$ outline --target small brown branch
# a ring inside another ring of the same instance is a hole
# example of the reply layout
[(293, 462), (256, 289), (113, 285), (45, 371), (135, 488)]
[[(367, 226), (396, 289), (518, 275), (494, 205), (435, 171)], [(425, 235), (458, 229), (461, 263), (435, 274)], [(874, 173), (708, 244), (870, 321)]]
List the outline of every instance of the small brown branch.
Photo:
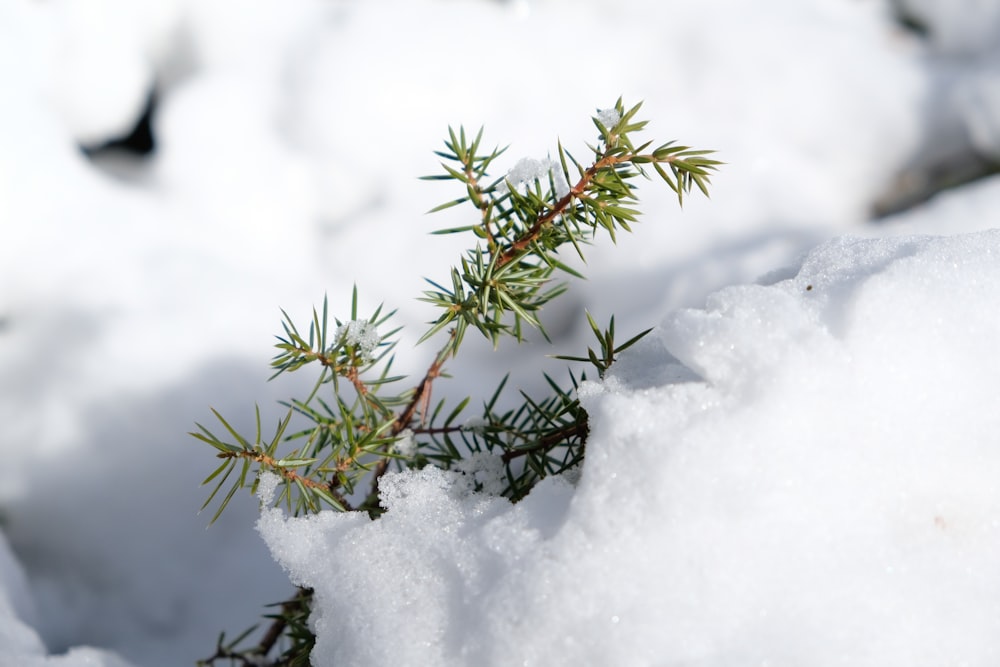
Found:
[(266, 658), (278, 643), (288, 626), (288, 618), (308, 606), (313, 594), (313, 589), (305, 587), (299, 587), (294, 597), (282, 603), (280, 613), (275, 617), (258, 644), (251, 649), (235, 650), (219, 645), (211, 657), (198, 661), (198, 665), (206, 666), (214, 665), (217, 660), (228, 660), (232, 663), (237, 661), (246, 667), (265, 665), (275, 666), (286, 663), (275, 658), (275, 661), (261, 662), (261, 658)]
[(254, 651), (255, 655), (267, 656), (281, 637), (287, 626), (287, 617), (303, 607), (307, 607), (313, 595), (313, 589), (305, 587), (299, 587), (295, 597), (286, 601), (282, 605), (280, 614), (274, 620)]
[(441, 374), (444, 364), (453, 351), (452, 346), (456, 336), (456, 331), (452, 330), (448, 341), (438, 353), (415, 390), (411, 400), (397, 418), (391, 430), (392, 435), (397, 435), (407, 428), (416, 413), (417, 409), (425, 404), (432, 387), (433, 381)]
[(477, 207), (481, 211), (482, 223), (483, 228), (487, 236), (488, 246), (491, 252), (498, 246), (491, 228), (490, 205), (482, 196), (482, 191), (480, 187), (478, 179), (474, 172), (471, 155), (469, 160), (464, 163), (464, 172), (467, 179), (467, 186), (469, 190), (470, 198)]
[(238, 452), (226, 452), (218, 454), (218, 458), (232, 458), (247, 459), (277, 471), (279, 475), (287, 481), (300, 484), (308, 488), (322, 488), (349, 511), (353, 509), (349, 502), (337, 490), (336, 478), (328, 482), (318, 481), (306, 476), (301, 475), (291, 469), (278, 465), (278, 460), (271, 456), (258, 452), (245, 450)]
[(351, 365), (338, 365), (334, 357), (329, 356), (322, 352), (317, 352), (307, 348), (298, 347), (295, 349), (308, 359), (319, 361), (324, 367), (328, 368), (336, 375), (343, 377), (350, 382), (358, 395), (364, 402), (378, 411), (384, 416), (391, 414), (380, 406), (377, 401), (372, 397), (372, 393), (362, 378), (357, 366)]
[[(415, 390), (411, 399), (404, 409), (397, 417), (390, 431), (392, 436), (397, 436), (408, 427), (414, 418), (418, 408), (422, 408), (422, 414), (426, 415), (433, 382), (436, 378), (440, 376), (446, 361), (454, 352), (453, 346), (457, 335), (456, 330), (452, 329), (448, 340), (438, 353)], [(379, 461), (374, 470), (368, 499), (365, 504), (367, 505), (370, 500), (377, 497), (379, 481), (388, 469), (390, 461), (389, 457), (383, 457)]]
[(225, 452), (218, 454), (218, 458), (231, 458), (248, 459), (252, 461), (277, 470), (282, 477), (291, 482), (297, 482), (309, 488), (320, 488), (329, 486), (323, 482), (318, 482), (308, 477), (303, 476), (288, 468), (278, 465), (278, 459), (263, 453), (247, 450), (243, 450), (238, 452)]
[(537, 441), (533, 446), (509, 450), (500, 457), (506, 464), (516, 458), (541, 451), (546, 451), (555, 447), (574, 437), (578, 437), (585, 440), (589, 432), (589, 426), (585, 412), (583, 418), (571, 425), (558, 431), (551, 433)]
[(298, 346), (294, 350), (306, 358), (307, 362), (315, 360), (325, 367), (331, 369), (335, 374), (345, 378), (350, 382), (360, 396), (364, 396), (368, 394), (368, 390), (360, 376), (357, 366), (351, 364), (345, 365), (337, 364), (336, 357), (328, 355), (321, 351), (316, 351), (310, 348)]
[[(351, 366), (344, 372), (344, 376), (352, 385), (360, 397), (367, 397), (368, 393), (368, 389), (362, 380), (356, 366)], [(335, 371), (340, 370), (335, 368)]]
[(214, 666), (217, 660), (229, 660), (231, 665), (237, 661), (245, 667), (249, 667), (258, 664), (257, 657), (251, 658), (241, 652), (230, 650), (220, 646), (213, 655), (207, 658), (200, 660), (196, 663), (199, 667), (205, 667)]
[(298, 345), (294, 347), (294, 351), (299, 353), (307, 359), (306, 363), (315, 360), (320, 362), (323, 366), (331, 368), (335, 371), (341, 370), (336, 364), (335, 360), (321, 351), (318, 352), (309, 347)]
[(596, 174), (602, 169), (617, 164), (630, 161), (638, 156), (629, 154), (624, 156), (607, 155), (601, 158), (585, 171), (580, 180), (572, 187), (568, 193), (558, 200), (553, 208), (538, 218), (532, 226), (523, 234), (512, 242), (509, 247), (497, 257), (496, 264), (497, 268), (502, 267), (518, 258), (538, 237), (543, 229), (560, 215), (564, 213), (574, 199), (578, 198), (584, 193)]

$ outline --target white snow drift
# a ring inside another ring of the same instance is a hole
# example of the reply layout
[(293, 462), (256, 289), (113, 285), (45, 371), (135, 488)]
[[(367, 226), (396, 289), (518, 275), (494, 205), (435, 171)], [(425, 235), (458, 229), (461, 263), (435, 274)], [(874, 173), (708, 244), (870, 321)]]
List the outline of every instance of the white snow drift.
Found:
[(318, 602), (316, 665), (719, 665), (990, 665), (1000, 657), (1000, 379), (1000, 312), (1000, 231), (948, 238), (911, 237), (891, 240), (838, 240), (820, 246), (800, 263), (760, 284), (728, 288), (711, 296), (705, 309), (675, 312), (642, 346), (627, 354), (606, 382), (585, 384), (580, 391), (593, 428), (578, 488), (558, 479), (548, 480), (518, 505), (466, 491), (460, 475), (432, 469), (389, 476), (381, 489), (389, 511), (379, 520), (331, 513), (288, 520), (279, 509), (265, 509), (258, 528), (295, 583), (315, 588)]
[[(244, 496), (207, 532), (197, 483), (213, 468), (213, 453), (184, 435), (214, 407), (240, 426), (296, 392), (295, 378), (264, 384), (282, 307), (299, 320), (326, 294), (341, 320), (356, 281), (364, 311), (383, 300), (405, 328), (396, 369), (420, 373), (430, 350), (410, 347), (430, 316), (416, 301), (423, 275), (438, 280), (457, 255), (459, 239), (429, 238), (428, 230), (468, 221), (419, 214), (461, 193), (415, 180), (438, 169), (433, 154), (449, 125), (484, 126), (486, 143), (513, 144), (492, 175), (504, 175), (523, 155), (542, 163), (556, 154), (556, 136), (580, 159), (596, 134), (588, 116), (616, 100), (644, 101), (650, 139), (718, 149), (727, 165), (714, 181), (713, 199), (690, 198), (681, 213), (667, 191), (643, 187), (645, 222), (616, 246), (594, 245), (584, 283), (546, 313), (558, 347), (482, 356), (472, 347), (440, 394), (477, 396), (506, 370), (535, 383), (540, 355), (581, 351), (584, 307), (628, 333), (668, 319), (583, 397), (594, 421), (593, 441), (578, 486), (551, 479), (518, 506), (455, 489), (453, 476), (432, 470), (387, 480), (388, 515), (379, 523), (332, 514), (301, 522), (264, 515), (268, 544), (298, 580), (314, 582), (322, 600), (317, 665), (335, 659), (422, 665), (535, 663), (658, 664), (996, 664), (995, 471), (996, 238), (992, 233), (952, 238), (905, 238), (916, 232), (946, 236), (996, 227), (1000, 182), (984, 180), (889, 221), (868, 222), (870, 211), (943, 162), (998, 155), (998, 0), (716, 0), (712, 2), (567, 0), (303, 0), (146, 0), (0, 0), (0, 591), (0, 667), (174, 667), (210, 654), (218, 632), (239, 633), (292, 589), (253, 526), (257, 503)], [(156, 151), (142, 160), (80, 153), (131, 128), (153, 88)], [(895, 21), (900, 7), (929, 31), (920, 39)], [(828, 241), (844, 233), (899, 240)], [(470, 462), (488, 476), (489, 459)]]

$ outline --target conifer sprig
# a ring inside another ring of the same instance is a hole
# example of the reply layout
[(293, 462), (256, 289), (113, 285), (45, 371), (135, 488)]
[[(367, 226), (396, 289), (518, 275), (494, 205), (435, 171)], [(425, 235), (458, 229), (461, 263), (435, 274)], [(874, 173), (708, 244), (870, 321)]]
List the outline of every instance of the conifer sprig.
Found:
[(431, 210), (437, 211), (468, 202), (482, 212), (479, 224), (439, 230), (438, 234), (470, 232), (479, 240), (450, 272), (450, 287), (433, 282), (423, 298), (443, 311), (423, 339), (450, 325), (456, 327), (458, 344), (470, 325), (497, 345), (501, 337), (509, 335), (521, 341), (523, 323), (544, 331), (537, 314), (545, 304), (565, 291), (565, 285), (550, 283), (556, 270), (580, 278), (580, 274), (561, 260), (558, 252), (568, 244), (585, 260), (581, 245), (589, 244), (600, 229), (606, 230), (614, 242), (617, 230), (631, 231), (630, 225), (638, 220), (639, 211), (631, 206), (637, 201), (633, 181), (637, 176), (649, 177), (642, 165), (651, 165), (683, 203), (683, 195), (696, 185), (706, 196), (710, 175), (720, 163), (707, 157), (712, 151), (698, 151), (669, 142), (647, 152), (651, 142), (634, 147), (630, 134), (643, 130), (647, 122), (634, 120), (641, 103), (626, 111), (620, 98), (613, 109), (604, 111), (593, 120), (601, 135), (598, 145), (589, 147), (594, 156), (589, 166), (582, 166), (559, 142), (559, 161), (552, 163), (547, 175), (539, 174), (525, 183), (512, 183), (509, 178), (498, 179), (484, 187), (488, 166), (507, 149), (495, 149), (481, 156), (482, 129), (470, 143), (463, 128), (450, 129), (445, 151), (438, 152), (445, 174), (425, 177), (430, 180), (457, 180), (465, 185), (467, 194)]
[[(505, 377), (470, 419), (471, 397), (452, 406), (432, 401), (433, 386), (459, 351), (469, 329), (477, 330), (496, 346), (504, 336), (521, 342), (526, 325), (545, 333), (540, 315), (543, 307), (567, 289), (555, 274), (581, 277), (560, 254), (570, 252), (585, 261), (583, 249), (603, 231), (615, 242), (618, 231), (630, 232), (638, 217), (635, 178), (650, 178), (649, 167), (677, 194), (679, 204), (693, 186), (707, 196), (710, 177), (720, 164), (702, 151), (674, 144), (633, 143), (633, 138), (648, 122), (636, 119), (641, 103), (627, 109), (620, 100), (594, 117), (599, 139), (584, 164), (558, 144), (558, 160), (522, 160), (502, 178), (489, 173), (506, 149), (483, 150), (483, 130), (470, 137), (463, 128), (449, 130), (441, 156), (443, 173), (425, 179), (461, 183), (465, 195), (434, 208), (434, 212), (466, 204), (477, 210), (471, 225), (438, 230), (437, 234), (471, 233), (470, 246), (442, 283), (431, 281), (421, 297), (439, 312), (420, 341), (447, 333), (424, 374), (409, 390), (394, 389), (406, 378), (391, 373), (398, 330), (390, 325), (394, 312), (384, 313), (381, 305), (367, 318), (358, 316), (358, 289), (353, 290), (349, 320), (330, 319), (327, 299), (301, 332), (285, 312), (272, 363), (275, 376), (318, 364), (317, 378), (307, 397), (283, 403), (287, 410), (270, 437), (265, 437), (258, 408), (254, 437), (246, 437), (213, 410), (223, 430), (218, 434), (199, 424), (192, 436), (214, 447), (221, 462), (203, 482), (214, 486), (202, 509), (217, 503), (214, 522), (241, 488), (255, 491), (261, 472), (277, 474), (280, 483), (276, 501), (295, 516), (328, 508), (380, 515), (378, 481), (394, 464), (403, 469), (434, 465), (468, 474), (469, 488), (520, 500), (544, 477), (576, 469), (584, 459), (589, 423), (574, 391), (586, 374), (570, 372), (566, 386), (545, 375), (548, 394), (538, 397), (521, 392), (514, 408), (500, 408)], [(306, 664), (314, 640), (309, 629), (310, 593), (304, 589), (280, 605), (263, 640), (245, 649), (236, 648), (249, 633), (231, 642), (220, 636), (215, 655), (199, 664), (277, 665)], [(616, 345), (614, 319), (603, 330), (588, 313), (587, 318), (598, 345), (585, 355), (557, 357), (591, 365), (602, 378), (618, 354), (638, 341), (648, 330)]]

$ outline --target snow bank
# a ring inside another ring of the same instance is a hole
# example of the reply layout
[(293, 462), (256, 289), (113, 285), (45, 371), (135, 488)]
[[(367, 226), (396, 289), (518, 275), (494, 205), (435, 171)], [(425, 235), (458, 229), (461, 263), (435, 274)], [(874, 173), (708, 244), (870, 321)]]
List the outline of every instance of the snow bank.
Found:
[(619, 363), (607, 380), (580, 388), (593, 430), (579, 487), (549, 479), (519, 504), (466, 492), (451, 474), (432, 469), (386, 477), (381, 491), (389, 510), (381, 520), (331, 513), (291, 520), (274, 508), (263, 512), (258, 529), (295, 583), (315, 587), (317, 600), (315, 665), (474, 665), (629, 664), (990, 665), (1000, 657), (1000, 446), (1000, 360), (995, 347), (1000, 334), (1000, 230), (947, 238), (841, 239), (821, 245), (796, 265), (755, 284), (728, 288), (712, 295), (704, 309), (678, 311)]
[[(837, 233), (897, 233), (863, 226), (868, 209), (921, 143), (958, 141), (924, 120), (957, 97), (933, 92), (924, 50), (895, 28), (884, 3), (842, 0), (688, 3), (627, 0), (609, 14), (606, 2), (451, 0), (287, 3), (265, 0), (235, 6), (227, 0), (0, 1), (0, 230), (0, 504), (4, 530), (25, 569), (39, 614), (0, 617), (0, 637), (30, 637), (0, 644), (0, 665), (45, 660), (29, 622), (54, 653), (79, 645), (109, 646), (146, 667), (180, 665), (209, 652), (218, 631), (239, 632), (256, 620), (262, 605), (285, 596), (288, 585), (253, 530), (249, 498), (206, 533), (196, 484), (212, 467), (213, 455), (182, 435), (213, 406), (242, 426), (250, 424), (255, 400), (266, 410), (296, 391), (262, 382), (280, 308), (302, 315), (327, 292), (340, 308), (355, 279), (370, 307), (384, 298), (415, 339), (429, 315), (408, 290), (455, 258), (457, 249), (425, 233), (449, 221), (414, 217), (456, 194), (415, 181), (437, 168), (433, 151), (447, 124), (485, 125), (487, 142), (514, 142), (495, 173), (514, 166), (519, 155), (553, 155), (557, 134), (575, 151), (595, 133), (587, 114), (623, 94), (628, 102), (645, 98), (652, 137), (719, 149), (728, 165), (716, 181), (712, 202), (689, 199), (682, 217), (668, 192), (642, 191), (648, 222), (615, 249), (593, 248), (589, 287), (573, 291), (550, 319), (550, 331), (561, 329), (560, 353), (580, 351), (583, 302), (602, 320), (613, 308), (621, 331), (635, 330), (723, 285), (743, 283)], [(501, 574), (517, 548), (528, 556), (552, 540), (572, 493), (553, 483), (522, 508), (497, 507)], [(156, 152), (112, 171), (80, 154), (78, 143), (100, 144), (133, 124), (151, 85), (157, 89)], [(984, 151), (997, 140), (994, 80), (970, 78), (968, 105), (949, 110), (952, 129), (976, 128), (977, 146)], [(992, 4), (961, 2), (935, 14), (983, 35), (975, 49), (992, 45)], [(511, 370), (517, 357), (485, 354), (442, 392), (463, 393), (485, 376)], [(975, 210), (929, 216), (924, 230), (943, 234), (997, 206), (985, 201)], [(425, 369), (420, 351), (399, 360), (399, 371)], [(522, 515), (527, 538), (509, 525)], [(25, 599), (5, 580), (11, 599)]]
[(38, 635), (30, 625), (35, 619), (34, 601), (28, 588), (27, 578), (11, 551), (4, 534), (0, 531), (0, 667), (129, 667), (129, 663), (110, 652), (88, 647), (78, 647), (61, 656), (48, 656), (46, 649)]

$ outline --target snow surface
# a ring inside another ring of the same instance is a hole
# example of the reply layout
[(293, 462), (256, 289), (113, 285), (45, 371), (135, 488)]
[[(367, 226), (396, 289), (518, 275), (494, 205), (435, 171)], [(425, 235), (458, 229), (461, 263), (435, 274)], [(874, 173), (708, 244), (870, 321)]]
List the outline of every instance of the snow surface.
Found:
[(949, 238), (840, 239), (821, 245), (774, 281), (728, 288), (709, 296), (707, 308), (677, 311), (603, 383), (587, 383), (579, 389), (592, 427), (583, 474), (577, 488), (553, 478), (518, 504), (467, 492), (461, 475), (432, 469), (390, 476), (381, 487), (387, 513), (381, 520), (331, 513), (287, 520), (279, 509), (265, 509), (258, 525), (273, 554), (298, 584), (315, 588), (319, 607), (314, 665), (548, 665), (552, 664), (709, 665), (988, 665), (1000, 660), (1000, 447), (1000, 398), (995, 391), (975, 389), (1000, 386), (1000, 318), (989, 305), (1000, 295), (1000, 230)]
[[(562, 664), (995, 664), (998, 621), (996, 443), (997, 236), (1000, 184), (996, 177), (954, 189), (907, 213), (871, 220), (944, 165), (995, 159), (1000, 152), (999, 2), (896, 0), (655, 1), (573, 0), (358, 0), (232, 3), (221, 0), (0, 0), (0, 453), (0, 665), (176, 666), (209, 655), (219, 631), (240, 632), (291, 589), (287, 578), (313, 582), (324, 601), (316, 664)], [(621, 359), (607, 380), (582, 391), (595, 428), (580, 482), (548, 480), (520, 504), (468, 493), (468, 474), (489, 482), (492, 460), (472, 460), (464, 480), (432, 470), (390, 477), (382, 491), (392, 510), (380, 521), (326, 514), (302, 522), (265, 512), (256, 534), (257, 502), (244, 496), (208, 531), (198, 482), (213, 469), (213, 453), (184, 435), (214, 407), (245, 429), (252, 425), (254, 402), (276, 421), (276, 400), (300, 393), (306, 378), (264, 382), (282, 307), (301, 322), (326, 293), (342, 320), (357, 281), (362, 314), (384, 300), (406, 327), (395, 368), (418, 374), (431, 349), (410, 350), (432, 313), (417, 301), (423, 275), (439, 280), (460, 251), (460, 238), (428, 236), (429, 230), (467, 222), (455, 208), (427, 220), (419, 214), (457, 194), (414, 177), (433, 172), (446, 125), (485, 126), (485, 143), (513, 144), (495, 169), (502, 176), (523, 156), (555, 155), (557, 135), (579, 157), (596, 134), (588, 116), (618, 99), (644, 100), (650, 138), (718, 149), (726, 164), (708, 201), (693, 196), (682, 213), (662, 187), (642, 188), (644, 221), (633, 235), (592, 247), (582, 283), (545, 314), (556, 348), (531, 343), (528, 353), (478, 346), (441, 395), (485, 394), (508, 369), (527, 390), (537, 389), (541, 354), (577, 354), (587, 343), (584, 308), (628, 333), (661, 322), (655, 335)], [(152, 86), (157, 90), (156, 151), (147, 160), (81, 154), (134, 124)], [(927, 31), (921, 38), (900, 27), (899, 11)]]

